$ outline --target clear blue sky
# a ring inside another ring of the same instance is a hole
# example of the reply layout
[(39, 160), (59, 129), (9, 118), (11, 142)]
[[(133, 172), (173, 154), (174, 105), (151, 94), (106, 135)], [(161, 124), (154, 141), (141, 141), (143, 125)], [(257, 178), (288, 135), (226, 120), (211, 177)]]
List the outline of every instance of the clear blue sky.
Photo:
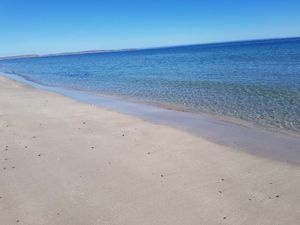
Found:
[(105, 1), (97, 0), (75, 0), (71, 1), (57, 0), (0, 0), (0, 56), (37, 53), (37, 54), (85, 50), (102, 49), (134, 48), (214, 42), (248, 39), (300, 36), (300, 0), (247, 0), (242, 1), (226, 0), (209, 0), (205, 1), (197, 0), (141, 0), (137, 1), (123, 0), (109, 0)]

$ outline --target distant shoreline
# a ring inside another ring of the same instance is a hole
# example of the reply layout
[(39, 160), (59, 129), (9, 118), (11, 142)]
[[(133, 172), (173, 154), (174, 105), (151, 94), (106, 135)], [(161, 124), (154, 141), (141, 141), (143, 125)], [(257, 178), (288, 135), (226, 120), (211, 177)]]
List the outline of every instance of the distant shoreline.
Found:
[(0, 57), (0, 60), (7, 60), (20, 59), (33, 58), (52, 57), (59, 56), (78, 55), (91, 54), (104, 53), (130, 51), (137, 51), (141, 50), (158, 49), (168, 48), (183, 47), (201, 45), (205, 46), (206, 45), (217, 45), (222, 44), (239, 43), (243, 43), (243, 42), (247, 43), (256, 42), (254, 43), (261, 42), (270, 41), (275, 40), (273, 41), (286, 40), (296, 40), (300, 39), (300, 37), (284, 37), (282, 38), (270, 38), (260, 39), (238, 40), (233, 41), (215, 42), (208, 43), (192, 44), (181, 45), (161, 46), (157, 47), (139, 48), (129, 48), (119, 49), (95, 50), (77, 51), (71, 52), (67, 52), (48, 54), (28, 54), (22, 55), (8, 56)]
[(28, 58), (37, 58), (48, 57), (57, 56), (74, 55), (89, 54), (93, 54), (110, 52), (114, 52), (129, 51), (138, 50), (136, 49), (122, 49), (118, 50), (92, 50), (84, 51), (68, 52), (49, 54), (43, 54), (41, 55), (37, 54), (21, 55), (4, 57), (0, 57), (0, 60), (19, 59)]

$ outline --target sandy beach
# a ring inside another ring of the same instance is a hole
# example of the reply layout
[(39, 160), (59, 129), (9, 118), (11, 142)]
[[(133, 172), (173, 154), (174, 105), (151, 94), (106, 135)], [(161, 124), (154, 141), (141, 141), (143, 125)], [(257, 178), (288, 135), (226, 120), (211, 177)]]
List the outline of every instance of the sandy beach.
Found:
[(19, 224), (30, 225), (187, 225), (212, 224), (287, 225), (300, 224), (300, 170), (298, 166), (260, 157), (210, 142), (204, 139), (176, 129), (152, 123), (130, 116), (103, 109), (92, 105), (84, 104), (60, 95), (43, 91), (0, 77), (0, 220), (1, 225)]

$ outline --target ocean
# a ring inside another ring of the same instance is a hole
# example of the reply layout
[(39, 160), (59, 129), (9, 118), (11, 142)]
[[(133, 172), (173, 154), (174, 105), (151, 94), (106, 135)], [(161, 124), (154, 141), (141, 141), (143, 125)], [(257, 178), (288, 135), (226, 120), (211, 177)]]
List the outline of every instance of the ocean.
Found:
[(300, 133), (300, 38), (231, 42), (147, 49), (87, 54), (69, 55), (4, 60), (0, 60), (0, 72), (17, 75), (34, 82), (48, 86), (60, 87), (108, 96), (122, 98), (126, 101), (136, 101), (143, 103), (213, 116), (243, 124), (245, 123), (286, 132)]

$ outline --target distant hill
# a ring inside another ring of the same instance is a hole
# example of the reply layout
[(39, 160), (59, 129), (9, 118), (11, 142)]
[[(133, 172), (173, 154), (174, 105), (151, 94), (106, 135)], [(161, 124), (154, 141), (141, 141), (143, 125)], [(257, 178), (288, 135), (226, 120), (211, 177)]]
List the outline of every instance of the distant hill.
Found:
[(27, 54), (29, 55), (24, 55), (12, 56), (4, 57), (0, 57), (0, 60), (12, 59), (25, 58), (30, 58), (39, 57), (39, 55), (35, 54)]
[(102, 53), (111, 52), (131, 51), (138, 50), (132, 48), (131, 49), (127, 49), (113, 50), (93, 50), (83, 51), (71, 52), (67, 52), (51, 54), (42, 54), (44, 55), (32, 54), (20, 55), (14, 56), (0, 57), (0, 60), (16, 59), (27, 58), (33, 58), (44, 57), (55, 56), (72, 55), (90, 54)]

